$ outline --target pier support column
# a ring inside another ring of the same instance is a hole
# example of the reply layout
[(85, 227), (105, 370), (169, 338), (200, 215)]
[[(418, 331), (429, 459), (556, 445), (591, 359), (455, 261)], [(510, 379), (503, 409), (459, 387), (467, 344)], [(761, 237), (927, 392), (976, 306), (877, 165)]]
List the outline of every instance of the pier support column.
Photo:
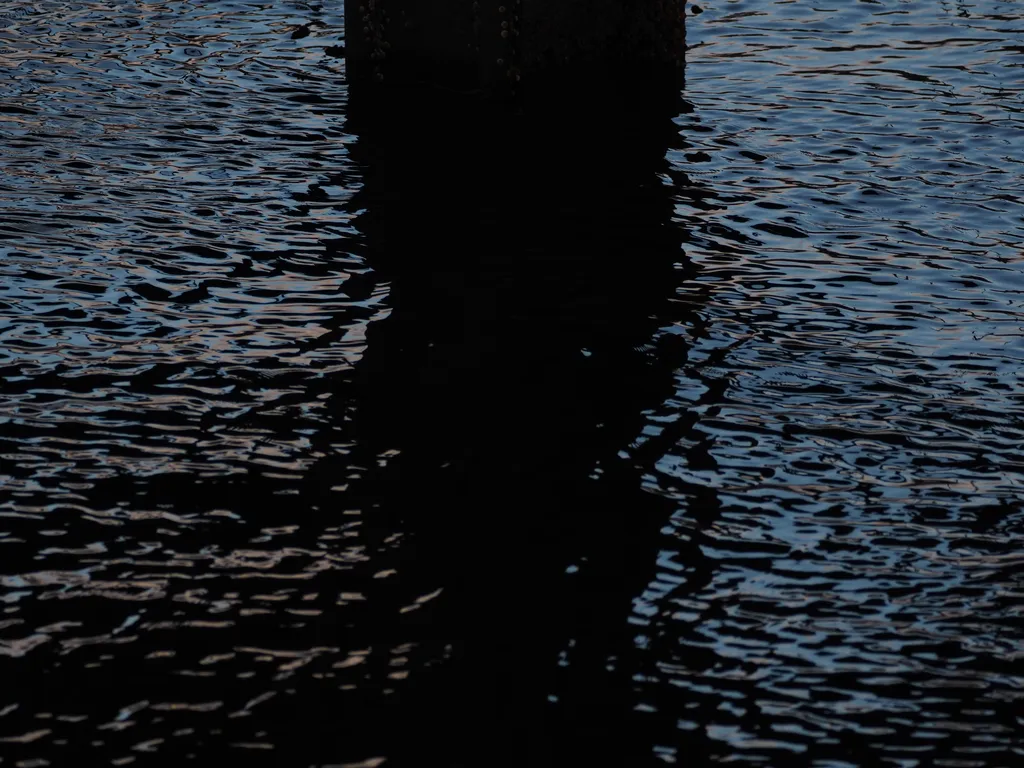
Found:
[(517, 88), (519, 83), (564, 72), (585, 77), (588, 71), (607, 71), (607, 67), (666, 74), (681, 69), (685, 48), (685, 0), (347, 0), (346, 21), (348, 81), (357, 87), (365, 83), (427, 84), (469, 91), (498, 92)]

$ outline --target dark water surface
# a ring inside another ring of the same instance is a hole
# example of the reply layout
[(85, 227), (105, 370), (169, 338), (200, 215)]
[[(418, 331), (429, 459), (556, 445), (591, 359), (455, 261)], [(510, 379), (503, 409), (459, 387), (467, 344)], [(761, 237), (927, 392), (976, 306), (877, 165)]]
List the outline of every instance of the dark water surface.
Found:
[(310, 766), (742, 764), (983, 768), (1024, 764), (1024, 4), (1010, 0), (809, 3), (717, 0), (690, 9), (686, 90), (669, 112), (630, 90), (572, 94), (520, 116), (461, 112), (442, 95), (402, 95), (371, 108), (347, 101), (341, 4), (7, 0), (0, 8), (0, 766), (215, 764)]

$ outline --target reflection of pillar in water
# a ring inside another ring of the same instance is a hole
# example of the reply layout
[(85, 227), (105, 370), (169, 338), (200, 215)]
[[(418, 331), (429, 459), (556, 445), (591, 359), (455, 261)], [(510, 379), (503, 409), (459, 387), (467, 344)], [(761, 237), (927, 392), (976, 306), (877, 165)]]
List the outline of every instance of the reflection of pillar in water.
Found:
[[(417, 91), (381, 93), (352, 105), (353, 157), (365, 168), (365, 184), (354, 203), (369, 265), (391, 289), (389, 317), (370, 325), (354, 391), (355, 440), (366, 456), (394, 455), (373, 483), (380, 514), (398, 517), (413, 543), (401, 578), (423, 590), (443, 587), (421, 641), (454, 646), (454, 659), (429, 673), (413, 671), (404, 692), (406, 721), (431, 724), (401, 738), (422, 754), (428, 733), (440, 750), (499, 741), (501, 754), (480, 755), (478, 764), (543, 765), (543, 753), (560, 748), (543, 733), (552, 730), (574, 750), (623, 748), (629, 679), (606, 671), (608, 656), (627, 654), (630, 601), (653, 567), (656, 532), (669, 513), (640, 489), (639, 471), (619, 454), (642, 430), (643, 411), (670, 396), (673, 370), (685, 355), (677, 336), (662, 333), (682, 260), (680, 232), (671, 224), (671, 192), (658, 177), (673, 138), (674, 86), (667, 94), (606, 78), (599, 89), (530, 91), (519, 114)], [(574, 637), (570, 669), (581, 672), (556, 679), (558, 653)], [(557, 690), (562, 703), (552, 708), (546, 701)]]

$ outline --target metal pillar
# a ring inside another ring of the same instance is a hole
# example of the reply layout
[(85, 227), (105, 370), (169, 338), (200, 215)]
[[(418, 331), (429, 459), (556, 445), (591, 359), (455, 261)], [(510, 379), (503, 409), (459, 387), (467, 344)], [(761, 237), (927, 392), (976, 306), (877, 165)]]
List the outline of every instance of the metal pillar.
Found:
[(518, 88), (518, 83), (570, 72), (573, 79), (586, 78), (588, 73), (624, 68), (663, 73), (681, 69), (685, 48), (685, 0), (348, 0), (346, 15), (346, 48), (349, 82), (356, 85), (384, 82), (400, 84), (429, 84), (458, 90), (492, 92)]

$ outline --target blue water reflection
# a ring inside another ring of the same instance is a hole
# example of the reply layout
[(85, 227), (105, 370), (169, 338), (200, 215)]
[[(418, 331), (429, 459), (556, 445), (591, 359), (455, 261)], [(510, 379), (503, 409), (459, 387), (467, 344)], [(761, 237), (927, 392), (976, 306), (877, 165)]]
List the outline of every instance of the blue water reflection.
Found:
[(711, 756), (776, 761), (794, 749), (816, 765), (866, 764), (885, 757), (895, 765), (994, 765), (1019, 759), (1022, 672), (1018, 630), (1022, 523), (1020, 284), (1024, 227), (1021, 205), (1021, 12), (1013, 3), (885, 3), (819, 10), (787, 3), (711, 3), (690, 29), (686, 96), (693, 109), (677, 121), (689, 146), (670, 155), (676, 170), (712, 190), (696, 207), (685, 195), (676, 208), (677, 220), (697, 233), (687, 252), (701, 271), (697, 282), (679, 287), (680, 301), (708, 302), (696, 326), (678, 329), (693, 346), (674, 399), (650, 415), (651, 465), (646, 484), (680, 502), (664, 543), (667, 567), (639, 601), (635, 622), (658, 641), (643, 687), (670, 712), (689, 711), (681, 724)]
[[(409, 723), (389, 702), (457, 656), (460, 638), (511, 621), (469, 654), (471, 672), (493, 674), (515, 702), (537, 699), (535, 718), (595, 739), (616, 728), (630, 764), (1007, 766), (1022, 760), (1024, 544), (1024, 306), (1024, 7), (1007, 0), (888, 0), (827, 7), (763, 0), (690, 4), (685, 99), (667, 133), (612, 134), (609, 106), (592, 103), (573, 125), (580, 157), (518, 158), (538, 178), (535, 205), (514, 209), (518, 165), (504, 149), (477, 167), (427, 109), (410, 110), (388, 132), (352, 124), (345, 77), (341, 4), (45, 0), (0, 8), (0, 664), (11, 683), (0, 695), (0, 756), (16, 765), (62, 764), (88, 749), (103, 764), (300, 756), (309, 765), (379, 765), (400, 740), (379, 723)], [(481, 503), (477, 552), (467, 554), (414, 513), (440, 503), (463, 513)], [(560, 545), (516, 528), (532, 512), (562, 527)], [(448, 172), (486, 192), (446, 193), (438, 175)], [(558, 260), (574, 250), (595, 255), (589, 271)], [(660, 191), (637, 192), (642, 174), (661, 179)], [(550, 574), (585, 579), (577, 594)]]

